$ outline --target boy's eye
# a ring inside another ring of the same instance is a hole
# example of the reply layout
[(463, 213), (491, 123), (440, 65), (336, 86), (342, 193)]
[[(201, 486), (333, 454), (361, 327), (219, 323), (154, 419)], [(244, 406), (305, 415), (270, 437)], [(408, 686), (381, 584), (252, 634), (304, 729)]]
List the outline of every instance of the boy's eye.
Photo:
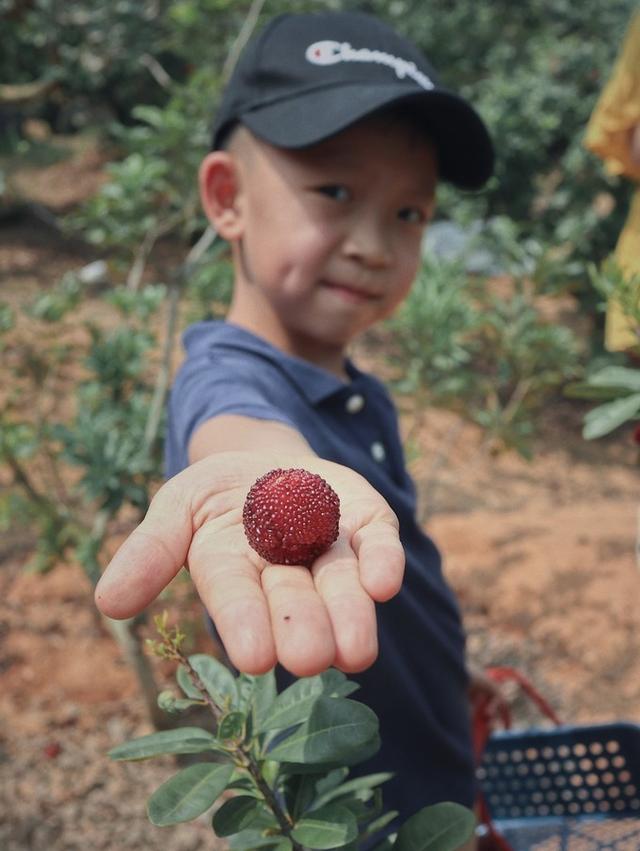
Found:
[(349, 200), (350, 196), (349, 190), (345, 186), (336, 184), (337, 185), (327, 185), (318, 187), (317, 191), (333, 200), (339, 201), (341, 202)]
[(400, 219), (411, 224), (417, 224), (421, 225), (426, 223), (427, 218), (425, 214), (421, 209), (414, 207), (408, 207), (400, 210), (398, 216)]

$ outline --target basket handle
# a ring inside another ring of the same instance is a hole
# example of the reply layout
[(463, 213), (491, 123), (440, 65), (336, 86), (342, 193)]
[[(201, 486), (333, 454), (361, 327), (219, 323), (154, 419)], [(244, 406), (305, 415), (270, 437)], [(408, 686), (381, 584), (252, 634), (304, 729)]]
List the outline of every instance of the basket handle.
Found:
[[(479, 765), (488, 739), (492, 731), (499, 723), (506, 729), (510, 729), (512, 724), (511, 713), (506, 706), (501, 706), (497, 712), (490, 713), (488, 707), (491, 699), (487, 697), (477, 702), (473, 709), (473, 742), (476, 761)], [(562, 723), (553, 709), (528, 678), (515, 668), (504, 666), (486, 668), (484, 672), (487, 677), (497, 683), (503, 683), (509, 681), (516, 682), (529, 699), (534, 703), (543, 715), (557, 725)]]
[[(523, 675), (520, 671), (511, 667), (504, 666), (488, 668), (485, 672), (486, 676), (498, 683), (502, 683), (510, 680), (516, 682), (530, 699), (538, 708), (543, 715), (552, 721), (555, 725), (561, 725), (561, 721), (551, 706), (535, 687), (528, 678)], [(506, 726), (507, 730), (510, 726), (511, 718)]]

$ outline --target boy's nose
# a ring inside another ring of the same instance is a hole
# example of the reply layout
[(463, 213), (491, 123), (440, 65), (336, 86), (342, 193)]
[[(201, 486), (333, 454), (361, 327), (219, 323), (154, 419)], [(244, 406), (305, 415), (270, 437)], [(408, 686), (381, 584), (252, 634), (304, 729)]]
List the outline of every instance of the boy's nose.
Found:
[(352, 226), (344, 242), (343, 248), (345, 255), (362, 263), (372, 268), (380, 268), (390, 265), (392, 258), (392, 248), (390, 238), (383, 223), (375, 220), (371, 218), (362, 219)]

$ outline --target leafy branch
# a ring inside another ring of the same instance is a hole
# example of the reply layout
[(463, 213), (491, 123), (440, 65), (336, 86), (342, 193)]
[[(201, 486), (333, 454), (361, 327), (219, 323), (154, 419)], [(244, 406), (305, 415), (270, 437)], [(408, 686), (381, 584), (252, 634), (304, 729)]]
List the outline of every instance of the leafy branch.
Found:
[(177, 681), (182, 696), (163, 691), (158, 703), (169, 712), (179, 712), (194, 705), (207, 706), (214, 719), (213, 732), (199, 727), (177, 728), (144, 736), (114, 748), (109, 755), (116, 760), (138, 760), (166, 754), (204, 754), (206, 761), (185, 767), (159, 787), (148, 802), (149, 819), (156, 825), (169, 825), (199, 817), (224, 796), (213, 816), (212, 827), (218, 836), (231, 838), (231, 848), (240, 851), (261, 848), (282, 851), (340, 848), (355, 851), (363, 840), (375, 837), (377, 851), (456, 851), (473, 833), (474, 815), (458, 804), (441, 804), (423, 809), (387, 838), (379, 833), (389, 826), (398, 813), (383, 811), (380, 787), (392, 775), (383, 773), (348, 779), (349, 767), (368, 758), (379, 748), (378, 721), (371, 709), (347, 697), (358, 687), (340, 672), (331, 669), (318, 676), (299, 679), (278, 695), (273, 671), (261, 676), (234, 675), (214, 657), (199, 653), (188, 657), (182, 651), (184, 636), (177, 627), (168, 628), (166, 614), (155, 618), (160, 640), (149, 642), (153, 652), (178, 664)]

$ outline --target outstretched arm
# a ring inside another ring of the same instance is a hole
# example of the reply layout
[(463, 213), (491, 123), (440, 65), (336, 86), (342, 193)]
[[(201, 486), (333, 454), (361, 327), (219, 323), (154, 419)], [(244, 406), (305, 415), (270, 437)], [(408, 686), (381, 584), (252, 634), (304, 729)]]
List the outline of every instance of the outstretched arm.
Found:
[[(183, 566), (188, 567), (197, 590), (215, 624), (231, 661), (239, 670), (255, 674), (265, 672), (279, 662), (296, 676), (309, 676), (334, 665), (349, 673), (367, 668), (377, 656), (376, 602), (384, 602), (399, 592), (405, 561), (395, 516), (384, 499), (361, 476), (350, 469), (318, 458), (294, 430), (275, 424), (228, 416), (206, 424), (192, 444), (193, 464), (159, 489), (143, 522), (126, 539), (107, 568), (96, 590), (96, 604), (105, 615), (116, 618), (130, 617), (150, 604)], [(322, 476), (339, 495), (341, 503), (340, 538), (311, 568), (267, 564), (247, 545), (242, 522), (242, 510), (247, 491), (259, 476), (276, 467), (302, 467)], [(249, 442), (253, 451), (236, 448)]]

